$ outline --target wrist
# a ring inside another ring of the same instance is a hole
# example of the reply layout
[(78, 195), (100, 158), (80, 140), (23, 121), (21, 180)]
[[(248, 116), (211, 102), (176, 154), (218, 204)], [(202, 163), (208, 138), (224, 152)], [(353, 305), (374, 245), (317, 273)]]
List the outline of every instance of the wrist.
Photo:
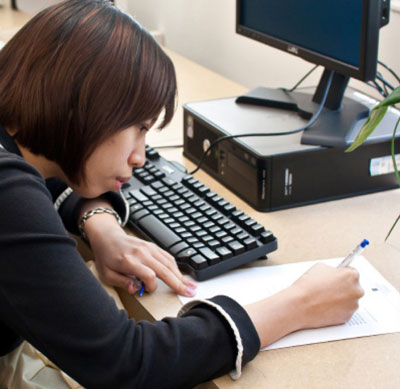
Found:
[(305, 318), (304, 300), (297, 289), (291, 286), (261, 301), (245, 307), (254, 324), (259, 336), (262, 348), (265, 347), (288, 334), (304, 328)]
[(82, 237), (86, 242), (88, 242), (92, 233), (99, 229), (103, 231), (108, 226), (116, 227), (115, 226), (121, 227), (122, 223), (120, 216), (113, 209), (106, 207), (96, 207), (96, 208), (86, 211), (80, 219), (78, 227)]

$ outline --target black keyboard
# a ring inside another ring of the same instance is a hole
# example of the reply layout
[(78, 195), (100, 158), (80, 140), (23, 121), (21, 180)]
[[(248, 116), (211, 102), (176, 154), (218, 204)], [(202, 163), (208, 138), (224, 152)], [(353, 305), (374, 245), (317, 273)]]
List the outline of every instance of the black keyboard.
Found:
[(200, 281), (208, 279), (259, 258), (265, 258), (267, 254), (277, 249), (277, 240), (272, 232), (211, 190), (187, 172), (181, 164), (167, 160), (159, 155), (153, 148), (146, 146), (146, 163), (144, 167), (134, 169), (132, 179), (122, 187), (123, 192), (130, 206), (130, 216), (128, 224), (135, 232), (154, 242), (174, 256), (180, 269)]

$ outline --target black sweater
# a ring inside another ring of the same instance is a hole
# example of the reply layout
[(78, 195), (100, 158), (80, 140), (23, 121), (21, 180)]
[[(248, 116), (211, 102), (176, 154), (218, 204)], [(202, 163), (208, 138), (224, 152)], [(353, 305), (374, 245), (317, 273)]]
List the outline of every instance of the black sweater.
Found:
[[(235, 363), (244, 364), (255, 357), (259, 349), (259, 339), (251, 321), (241, 306), (228, 297), (218, 296), (208, 302), (200, 302), (178, 318), (169, 318), (153, 323), (143, 321), (138, 323), (127, 317), (127, 312), (118, 308), (87, 268), (76, 248), (75, 240), (68, 235), (65, 225), (53, 206), (53, 197), (40, 173), (20, 156), (16, 147), (2, 128), (0, 130), (0, 168), (0, 356), (8, 353), (24, 339), (28, 341), (79, 383), (88, 388), (170, 388), (190, 387), (235, 369)], [(232, 319), (240, 334), (241, 341), (235, 338), (228, 316)], [(243, 347), (243, 354), (240, 360), (241, 348), (240, 342)], [(217, 304), (217, 310), (212, 304)]]

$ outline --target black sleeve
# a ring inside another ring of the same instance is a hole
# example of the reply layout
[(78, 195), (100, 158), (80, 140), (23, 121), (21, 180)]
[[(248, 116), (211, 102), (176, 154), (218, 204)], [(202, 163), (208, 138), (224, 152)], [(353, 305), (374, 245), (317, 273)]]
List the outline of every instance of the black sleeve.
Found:
[[(46, 185), (52, 196), (53, 202), (62, 219), (65, 226), (68, 231), (76, 235), (79, 235), (78, 224), (78, 219), (81, 206), (87, 199), (81, 197), (74, 192), (64, 183), (54, 178), (46, 179)], [(107, 192), (102, 197), (109, 201), (114, 209), (119, 215), (124, 223), (125, 225), (129, 212), (129, 208), (126, 204), (122, 192)]]
[[(119, 309), (86, 267), (76, 248), (74, 240), (69, 238), (59, 217), (53, 207), (51, 197), (41, 179), (16, 169), (11, 174), (9, 179), (2, 177), (0, 163), (0, 204), (2, 216), (0, 222), (0, 321), (32, 344), (63, 370), (86, 388), (190, 388), (199, 383), (229, 372), (235, 368), (237, 345), (230, 326), (220, 313), (206, 304), (196, 306), (180, 318), (169, 318), (153, 323), (143, 321), (138, 323), (127, 317), (126, 311)], [(227, 297), (218, 297), (214, 300), (233, 318), (240, 332), (244, 349), (244, 362), (254, 358), (259, 349), (259, 339), (252, 323), (244, 309)]]

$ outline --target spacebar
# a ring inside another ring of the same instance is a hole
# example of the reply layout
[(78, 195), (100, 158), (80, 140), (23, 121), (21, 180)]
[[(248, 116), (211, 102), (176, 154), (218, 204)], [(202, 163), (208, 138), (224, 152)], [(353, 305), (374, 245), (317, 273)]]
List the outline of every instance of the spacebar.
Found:
[(139, 220), (137, 223), (145, 232), (159, 244), (166, 249), (170, 247), (182, 239), (166, 226), (158, 219), (153, 215), (147, 215)]

